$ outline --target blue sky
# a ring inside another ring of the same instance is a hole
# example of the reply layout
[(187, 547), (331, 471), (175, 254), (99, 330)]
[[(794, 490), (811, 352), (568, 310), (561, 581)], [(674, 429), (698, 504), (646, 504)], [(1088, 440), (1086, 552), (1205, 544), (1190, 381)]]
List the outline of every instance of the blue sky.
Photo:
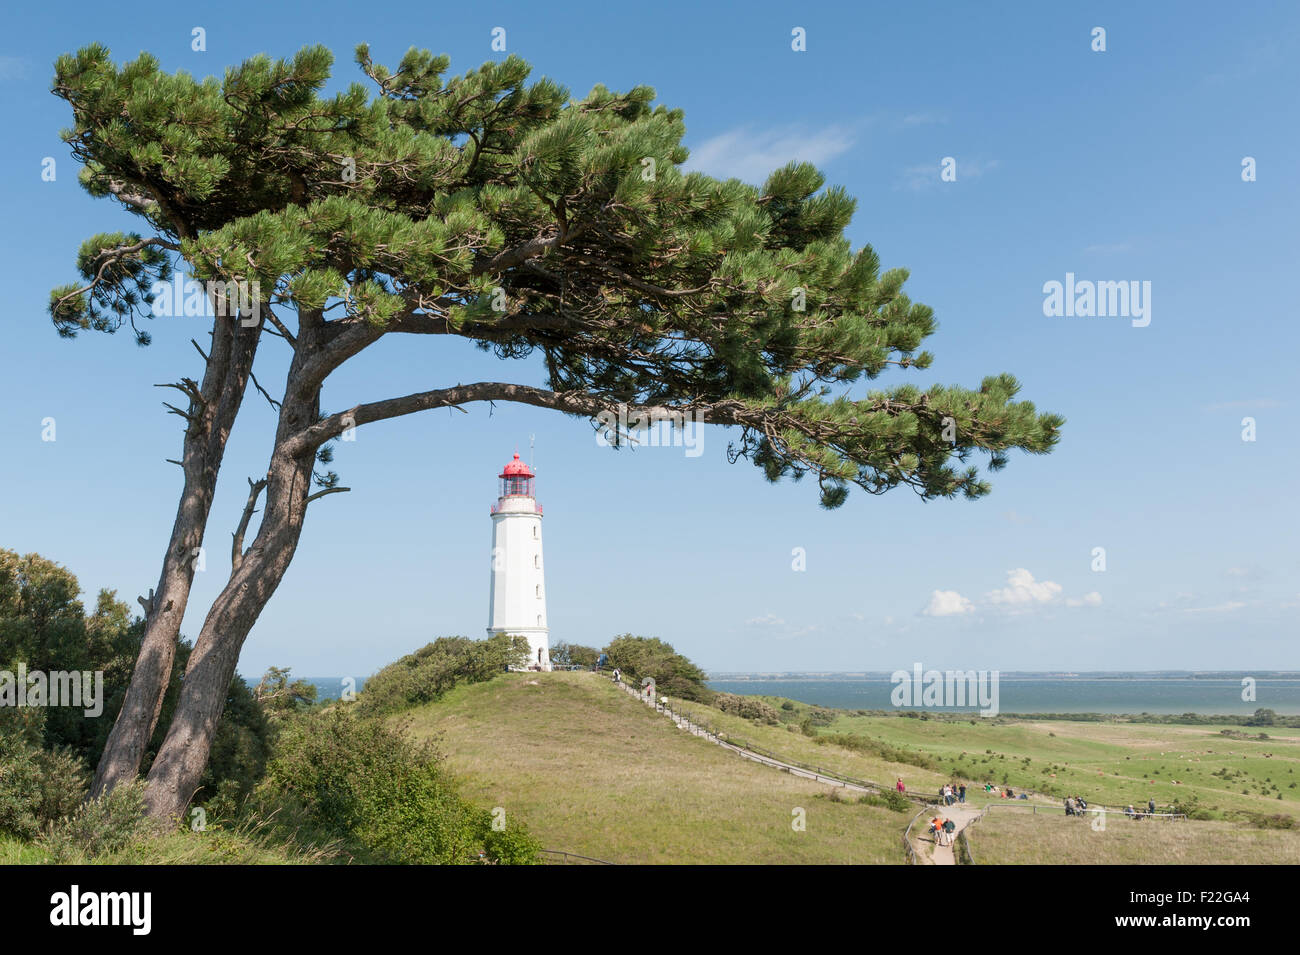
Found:
[[(358, 77), (350, 52), (362, 40), (391, 64), (412, 44), (450, 54), (455, 73), (492, 59), (491, 28), (506, 27), (508, 48), (569, 88), (655, 86), (660, 102), (685, 109), (692, 167), (753, 180), (794, 157), (814, 162), (859, 200), (849, 237), (910, 271), (909, 294), (936, 309), (935, 365), (910, 379), (976, 385), (984, 375), (1011, 371), (1037, 406), (1067, 416), (1061, 448), (1047, 458), (1014, 457), (984, 501), (923, 502), (904, 490), (821, 511), (812, 486), (767, 484), (751, 465), (726, 463), (727, 432), (709, 428), (698, 458), (678, 448), (601, 449), (584, 423), (529, 408), (473, 406), (368, 426), (339, 451), (336, 468), (353, 491), (314, 503), (297, 559), (243, 650), (241, 673), (287, 664), (302, 675), (364, 674), (442, 634), (482, 635), (487, 613), (491, 505), (500, 466), (535, 434), (552, 639), (599, 645), (621, 631), (660, 636), (712, 670), (891, 670), (913, 664), (1013, 669), (1300, 669), (1296, 636), (1300, 597), (1295, 290), (1300, 163), (1294, 92), (1300, 85), (1300, 9), (1291, 4), (1181, 4), (825, 5), (387, 3), (382, 20), (366, 19), (352, 2), (199, 4), (130, 17), (109, 4), (23, 4), (9, 12), (0, 51), (0, 95), (8, 137), (0, 162), (10, 238), (4, 259), (11, 300), (0, 345), (0, 547), (41, 553), (72, 568), (89, 592), (109, 586), (131, 602), (155, 583), (179, 492), (179, 428), (153, 384), (201, 373), (184, 319), (156, 320), (153, 347), (138, 349), (127, 335), (58, 339), (45, 312), (49, 288), (72, 279), (76, 246), (91, 233), (132, 226), (126, 213), (83, 194), (58, 131), (72, 121), (64, 103), (47, 93), (55, 56), (98, 40), (122, 62), (147, 49), (167, 67), (207, 76), (260, 51), (284, 57), (313, 42), (336, 52), (336, 86)], [(533, 362), (510, 367), (456, 342), (403, 340), (376, 346), (329, 382), (326, 408), (481, 378), (542, 381)], [(251, 394), (231, 440), (184, 633), (194, 636), (228, 569), (229, 540), (252, 476), (264, 472), (273, 419), (264, 401)], [(1045, 317), (1043, 285), (1071, 273), (1088, 280), (1151, 282), (1151, 320)], [(286, 360), (267, 344), (256, 372), (265, 385), (282, 380)], [(193, 26), (207, 30), (207, 52), (189, 49)], [(940, 182), (942, 158), (956, 159), (957, 181)], [(57, 158), (57, 180), (40, 180), (44, 156)], [(1245, 156), (1257, 160), (1257, 182), (1241, 181)], [(792, 28), (806, 29), (807, 51), (791, 50)], [(1106, 52), (1090, 49), (1095, 26), (1106, 28)], [(45, 417), (56, 419), (57, 441), (40, 440)], [(1256, 441), (1241, 440), (1245, 416), (1256, 419)], [(1093, 571), (1093, 548), (1106, 548), (1106, 571)], [(794, 548), (806, 552), (806, 571), (791, 569)]]

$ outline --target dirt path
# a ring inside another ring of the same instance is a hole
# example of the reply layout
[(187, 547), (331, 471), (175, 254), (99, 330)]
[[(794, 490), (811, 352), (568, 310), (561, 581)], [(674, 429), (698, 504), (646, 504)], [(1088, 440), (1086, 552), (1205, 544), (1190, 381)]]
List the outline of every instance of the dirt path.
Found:
[(954, 845), (939, 845), (935, 843), (934, 836), (928, 833), (929, 820), (937, 817), (951, 819), (956, 826), (953, 836), (954, 844), (957, 835), (964, 830), (971, 821), (980, 815), (980, 810), (971, 805), (956, 804), (949, 807), (937, 806), (922, 816), (913, 830), (919, 860), (922, 864), (945, 865), (956, 865)]
[[(800, 777), (863, 793), (879, 793), (880, 789), (863, 787), (747, 750), (719, 737), (682, 716), (661, 706), (627, 683), (617, 683), (619, 687), (640, 701), (671, 718), (678, 727), (708, 740), (745, 758)], [(956, 804), (950, 807), (931, 806), (917, 821), (911, 835), (919, 864), (956, 865), (953, 846), (935, 845), (933, 837), (926, 832), (929, 821), (937, 815), (952, 819), (956, 826), (953, 838), (981, 813), (972, 805)]]
[(848, 791), (877, 794), (882, 790), (877, 787), (865, 787), (790, 764), (746, 749), (721, 738), (686, 718), (656, 703), (625, 682), (616, 684), (636, 699), (669, 717), (680, 728), (729, 750), (746, 759), (781, 770), (792, 775), (839, 787)]

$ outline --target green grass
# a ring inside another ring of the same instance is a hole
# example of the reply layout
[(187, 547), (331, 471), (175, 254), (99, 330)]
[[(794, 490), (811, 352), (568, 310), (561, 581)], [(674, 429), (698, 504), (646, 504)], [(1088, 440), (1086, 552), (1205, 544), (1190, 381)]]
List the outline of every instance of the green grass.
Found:
[(1161, 724), (1019, 720), (1012, 718), (947, 720), (841, 715), (826, 732), (866, 735), (894, 746), (921, 749), (941, 761), (947, 773), (981, 784), (987, 780), (1013, 787), (1080, 795), (1093, 804), (1114, 806), (1143, 805), (1153, 796), (1159, 806), (1192, 801), (1221, 815), (1252, 813), (1300, 815), (1300, 731), (1288, 729), (1267, 730), (1271, 738), (1263, 741), (1234, 739), (1221, 735), (1223, 728), (1258, 734), (1260, 728)]
[[(903, 863), (901, 834), (909, 816), (878, 807), (828, 799), (833, 788), (794, 777), (744, 760), (707, 741), (688, 734), (595, 674), (557, 672), (546, 674), (509, 674), (485, 684), (457, 687), (443, 699), (408, 713), (413, 734), (436, 738), (467, 799), (519, 817), (548, 847), (621, 863)], [(794, 809), (804, 809), (807, 830), (800, 832), (791, 827)]]
[[(158, 836), (138, 838), (127, 848), (91, 858), (79, 857), (67, 860), (69, 864), (124, 865), (198, 865), (215, 864), (260, 865), (310, 864), (328, 861), (327, 854), (285, 846), (269, 845), (245, 832), (213, 830), (203, 833), (179, 832)], [(0, 865), (50, 864), (51, 860), (40, 844), (0, 837)]]
[[(711, 707), (685, 702), (677, 706), (681, 711), (720, 732), (735, 742), (754, 744), (788, 759), (891, 788), (901, 775), (908, 789), (929, 795), (936, 792), (951, 777), (939, 771), (921, 768), (913, 764), (897, 762), (838, 746), (822, 744), (798, 731), (797, 719), (811, 709), (804, 704), (797, 704), (792, 717), (797, 721), (776, 726), (766, 725), (721, 712)], [(763, 697), (778, 710), (783, 699)], [(907, 746), (921, 756), (929, 755), (918, 746)], [(839, 732), (833, 726), (822, 732)]]
[(1037, 864), (1105, 865), (1110, 864), (1295, 864), (1300, 861), (1300, 830), (1254, 830), (1238, 824), (1218, 821), (1193, 821), (1133, 820), (1110, 816), (1104, 831), (1092, 830), (1091, 819), (1068, 818), (1061, 815), (1033, 815), (1021, 810), (994, 810), (965, 830), (977, 865)]

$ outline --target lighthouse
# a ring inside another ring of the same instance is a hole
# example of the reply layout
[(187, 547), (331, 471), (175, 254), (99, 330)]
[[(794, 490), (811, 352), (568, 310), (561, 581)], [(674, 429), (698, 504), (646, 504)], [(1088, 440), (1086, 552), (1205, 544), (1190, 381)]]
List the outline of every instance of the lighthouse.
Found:
[(541, 531), (543, 509), (534, 496), (534, 473), (516, 454), (499, 475), (499, 498), (490, 511), (493, 528), (489, 618), (487, 630), (490, 636), (501, 633), (526, 636), (530, 648), (528, 667), (550, 671), (549, 630), (547, 625)]

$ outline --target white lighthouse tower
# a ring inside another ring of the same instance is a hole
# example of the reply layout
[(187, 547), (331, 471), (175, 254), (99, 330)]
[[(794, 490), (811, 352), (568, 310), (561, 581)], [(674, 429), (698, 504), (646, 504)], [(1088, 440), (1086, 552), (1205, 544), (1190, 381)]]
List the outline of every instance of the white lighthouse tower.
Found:
[(541, 531), (543, 509), (534, 496), (534, 474), (516, 453), (500, 475), (499, 499), (491, 509), (493, 528), (489, 620), (487, 630), (490, 636), (500, 633), (526, 636), (530, 649), (528, 665), (533, 668), (550, 671), (549, 630), (547, 625)]

